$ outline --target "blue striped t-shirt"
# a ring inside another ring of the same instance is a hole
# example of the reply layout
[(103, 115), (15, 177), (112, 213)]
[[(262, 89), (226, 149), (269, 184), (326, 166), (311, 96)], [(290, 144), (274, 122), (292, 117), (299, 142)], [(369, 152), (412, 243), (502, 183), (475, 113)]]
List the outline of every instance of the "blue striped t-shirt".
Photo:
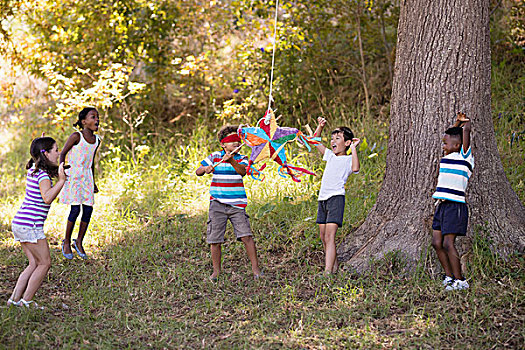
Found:
[(460, 152), (453, 152), (443, 157), (440, 162), (438, 181), (436, 191), (433, 195), (433, 198), (447, 200), (457, 202), (466, 203), (465, 198), (465, 191), (467, 187), (468, 181), (472, 173), (474, 165), (474, 159), (471, 152), (470, 146), (466, 153), (464, 151), (462, 146)]
[(12, 222), (14, 224), (30, 227), (43, 228), (46, 219), (50, 208), (50, 204), (46, 204), (43, 199), (41, 194), (39, 185), (42, 180), (51, 180), (48, 174), (44, 171), (40, 169), (37, 170), (33, 167), (27, 171), (26, 186), (26, 192), (24, 200), (21, 207), (16, 214)]
[[(247, 198), (243, 182), (243, 177), (234, 169), (232, 165), (226, 162), (223, 162), (216, 166), (213, 172), (211, 185), (210, 188), (210, 200), (216, 200), (221, 203), (240, 208), (246, 208), (247, 204)], [(208, 166), (220, 162), (225, 154), (224, 150), (213, 153), (201, 162), (201, 166)], [(246, 155), (234, 154), (234, 160), (243, 165), (248, 166), (248, 159)]]

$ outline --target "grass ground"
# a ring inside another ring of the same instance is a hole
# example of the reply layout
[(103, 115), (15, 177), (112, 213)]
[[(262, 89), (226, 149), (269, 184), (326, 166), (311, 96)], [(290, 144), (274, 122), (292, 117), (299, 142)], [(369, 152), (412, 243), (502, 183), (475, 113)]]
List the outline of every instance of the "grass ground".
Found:
[[(65, 205), (54, 203), (45, 225), (52, 258), (52, 269), (35, 298), (46, 309), (29, 311), (4, 305), (27, 262), (24, 254), (12, 238), (10, 222), (21, 202), (24, 189), (23, 168), (31, 135), (0, 130), (0, 297), (0, 348), (13, 349), (40, 348), (102, 349), (181, 348), (347, 348), (478, 349), (523, 348), (525, 343), (525, 258), (517, 256), (505, 261), (490, 253), (487, 237), (477, 235), (466, 267), (471, 287), (468, 291), (446, 293), (440, 285), (439, 276), (425, 264), (436, 260), (431, 249), (413, 274), (406, 275), (403, 260), (393, 253), (374, 263), (365, 275), (338, 274), (332, 278), (319, 277), (323, 264), (322, 247), (315, 222), (319, 179), (306, 176), (300, 184), (280, 178), (271, 168), (264, 183), (246, 180), (249, 202), (248, 209), (265, 278), (258, 281), (253, 280), (242, 244), (234, 241), (230, 227), (223, 248), (223, 273), (217, 283), (210, 282), (211, 264), (205, 233), (210, 176), (198, 178), (192, 174), (196, 165), (210, 150), (199, 141), (209, 138), (209, 130), (203, 128), (195, 131), (190, 143), (183, 146), (161, 144), (137, 149), (138, 161), (133, 163), (126, 152), (115, 146), (102, 149), (95, 211), (84, 245), (91, 259), (66, 261), (59, 251), (68, 209)], [(521, 200), (525, 202), (525, 147), (523, 78), (516, 80), (508, 65), (493, 66), (493, 111), (498, 146), (507, 176)], [(367, 139), (359, 153), (362, 164), (360, 175), (349, 178), (344, 227), (337, 233), (340, 241), (363, 221), (375, 201), (384, 171), (387, 124), (363, 120), (352, 123), (353, 131)], [(293, 162), (322, 173), (322, 165), (315, 156), (300, 152), (288, 155)]]
[[(484, 237), (477, 237), (467, 273), (472, 288), (464, 292), (445, 293), (437, 277), (422, 265), (414, 274), (406, 275), (402, 260), (394, 253), (377, 262), (366, 275), (339, 274), (332, 278), (321, 277), (323, 254), (315, 222), (318, 179), (307, 177), (299, 184), (280, 179), (271, 168), (264, 183), (246, 180), (250, 204), (248, 208), (265, 277), (257, 282), (253, 279), (242, 243), (235, 242), (230, 228), (223, 249), (224, 271), (217, 283), (210, 282), (211, 264), (205, 233), (207, 194), (210, 178), (193, 176), (194, 166), (206, 151), (196, 145), (174, 148), (168, 156), (155, 149), (142, 149), (136, 166), (119, 149), (107, 150), (101, 162), (103, 175), (98, 184), (101, 189), (85, 245), (91, 259), (66, 261), (59, 252), (68, 207), (54, 203), (46, 227), (52, 254), (52, 269), (35, 299), (47, 309), (31, 311), (0, 305), (0, 347), (11, 348), (210, 348), (451, 348), (521, 348), (525, 342), (524, 262), (521, 256), (505, 262), (492, 255)], [(21, 150), (5, 156), (2, 166), (3, 195), (0, 204), (0, 300), (7, 300), (19, 274), (26, 264), (26, 258), (10, 236), (9, 224), (22, 199), (23, 187), (21, 164), (25, 159)], [(363, 164), (361, 174), (349, 179), (345, 226), (338, 235), (340, 239), (360, 224), (373, 204), (384, 170), (386, 126), (375, 125), (374, 130), (364, 128), (357, 133), (368, 135), (367, 145), (360, 152)], [(314, 155), (289, 155), (297, 163), (322, 171)]]

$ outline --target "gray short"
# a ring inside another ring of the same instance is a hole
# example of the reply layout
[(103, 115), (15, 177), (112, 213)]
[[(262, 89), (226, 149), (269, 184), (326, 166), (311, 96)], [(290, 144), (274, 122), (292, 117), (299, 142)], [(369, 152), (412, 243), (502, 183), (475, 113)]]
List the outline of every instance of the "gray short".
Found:
[(212, 200), (209, 207), (209, 218), (207, 224), (207, 243), (211, 244), (214, 243), (223, 243), (228, 218), (232, 224), (237, 240), (239, 240), (243, 237), (252, 236), (252, 232), (250, 226), (249, 217), (246, 213), (245, 209), (238, 208)]
[(343, 221), (345, 202), (345, 195), (337, 195), (329, 198), (325, 200), (318, 201), (318, 211), (316, 223), (320, 224), (335, 223), (340, 227), (342, 227)]
[(14, 237), (15, 241), (24, 242), (37, 243), (38, 240), (42, 239), (46, 239), (44, 232), (43, 227), (30, 227), (16, 224), (12, 224), (12, 230)]

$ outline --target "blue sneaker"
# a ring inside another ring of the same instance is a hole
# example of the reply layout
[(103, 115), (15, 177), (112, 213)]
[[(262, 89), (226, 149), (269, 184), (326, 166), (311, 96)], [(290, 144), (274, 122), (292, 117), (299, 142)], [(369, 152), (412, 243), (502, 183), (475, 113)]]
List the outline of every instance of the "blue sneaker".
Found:
[(64, 241), (66, 240), (62, 240), (62, 244), (61, 251), (62, 249), (62, 254), (65, 258), (69, 260), (73, 259), (73, 253), (65, 253), (64, 248)]
[(79, 248), (78, 248), (76, 243), (76, 239), (73, 239), (72, 242), (73, 242), (73, 246), (79, 256), (83, 259), (87, 259), (87, 254), (83, 253), (80, 252)]

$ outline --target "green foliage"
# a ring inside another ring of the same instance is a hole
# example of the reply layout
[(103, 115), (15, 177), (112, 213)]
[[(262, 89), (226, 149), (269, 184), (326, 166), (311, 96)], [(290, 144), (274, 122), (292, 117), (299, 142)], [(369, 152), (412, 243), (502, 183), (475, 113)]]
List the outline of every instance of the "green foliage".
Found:
[[(132, 149), (146, 139), (147, 134), (171, 129), (170, 122), (177, 129), (188, 129), (203, 122), (212, 123), (234, 120), (245, 123), (252, 123), (261, 117), (268, 103), (275, 4), (259, 1), (208, 2), (167, 0), (159, 2), (139, 1), (110, 3), (90, 0), (62, 2), (58, 8), (52, 1), (30, 2), (21, 7), (10, 1), (8, 8), (17, 15), (4, 24), (12, 33), (13, 46), (9, 56), (33, 73), (46, 78), (51, 109), (47, 116), (59, 123), (75, 114), (81, 105), (93, 104), (104, 112), (106, 121), (115, 135), (125, 132), (128, 136), (125, 140), (114, 138), (117, 143)], [(319, 113), (334, 119), (350, 119), (362, 113), (364, 98), (360, 67), (360, 54), (355, 44), (356, 26), (361, 26), (368, 88), (374, 115), (386, 119), (390, 90), (392, 49), (394, 45), (397, 10), (394, 4), (388, 1), (367, 2), (366, 8), (357, 3), (319, 1), (280, 3), (277, 27), (277, 46), (273, 87), (274, 105), (285, 122), (312, 122)], [(340, 110), (354, 110), (351, 117)], [(147, 110), (148, 118), (139, 117)]]

